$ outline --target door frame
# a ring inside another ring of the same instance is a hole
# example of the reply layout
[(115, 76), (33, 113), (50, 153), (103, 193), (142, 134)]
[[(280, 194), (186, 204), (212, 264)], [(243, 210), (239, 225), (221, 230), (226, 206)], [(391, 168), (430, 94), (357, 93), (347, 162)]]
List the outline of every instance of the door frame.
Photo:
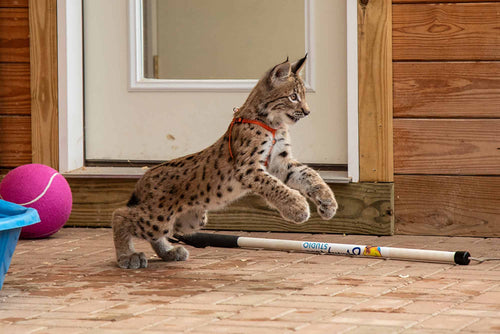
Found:
[[(360, 0), (356, 2), (347, 0), (347, 42), (348, 76), (347, 80), (348, 122), (348, 174), (352, 182), (365, 181), (392, 182), (393, 177), (392, 158), (392, 80), (391, 1), (368, 2)], [(59, 171), (66, 172), (84, 167), (83, 72), (82, 1), (57, 0), (57, 31), (50, 37), (58, 42), (58, 103), (59, 123)], [(372, 52), (373, 45), (377, 45), (376, 53)], [(379, 88), (375, 90), (369, 88), (374, 86)], [(43, 124), (38, 125), (43, 128)]]
[(57, 41), (58, 77), (59, 83), (58, 88), (59, 128), (59, 171), (66, 172), (83, 167), (85, 159), (84, 138), (84, 101), (83, 54), (83, 1), (57, 0)]

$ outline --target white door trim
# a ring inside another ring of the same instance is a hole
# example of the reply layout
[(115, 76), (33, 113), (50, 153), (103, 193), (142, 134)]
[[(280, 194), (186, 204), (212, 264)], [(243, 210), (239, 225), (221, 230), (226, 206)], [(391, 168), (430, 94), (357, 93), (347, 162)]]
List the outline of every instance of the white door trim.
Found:
[[(257, 80), (245, 80), (237, 79), (225, 80), (220, 79), (214, 80), (192, 80), (148, 79), (144, 77), (144, 71), (143, 26), (142, 21), (143, 15), (142, 0), (129, 0), (128, 4), (129, 50), (129, 78), (128, 87), (129, 91), (238, 91), (249, 92), (257, 84)], [(306, 34), (305, 47), (310, 53), (314, 55), (314, 33), (313, 29), (314, 11), (314, 0), (304, 0), (305, 24), (305, 36)], [(308, 91), (313, 92), (315, 88), (314, 83), (314, 60), (309, 60), (306, 64), (306, 69), (304, 82)]]
[[(256, 84), (258, 80), (228, 79), (207, 80), (153, 79), (144, 78), (144, 60), (142, 20), (143, 14), (142, 0), (129, 0), (128, 7), (129, 59), (129, 83), (128, 87), (129, 91), (238, 91), (249, 92)], [(312, 20), (314, 14), (313, 9), (313, 0), (304, 0), (305, 24), (305, 47), (312, 56), (306, 63), (306, 68), (304, 82), (308, 91), (313, 92), (315, 88), (314, 82), (314, 34)]]
[(347, 85), (347, 123), (348, 129), (347, 133), (348, 155), (348, 176), (354, 182), (359, 182), (359, 134), (358, 130), (359, 126), (358, 121), (358, 37), (357, 6), (357, 1), (346, 0), (346, 12), (347, 18), (346, 23), (347, 27)]
[(82, 18), (82, 1), (66, 0), (57, 0), (57, 6), (58, 60), (58, 108), (59, 130), (59, 171), (64, 172), (76, 169), (82, 167), (84, 163), (83, 86), (83, 61)]

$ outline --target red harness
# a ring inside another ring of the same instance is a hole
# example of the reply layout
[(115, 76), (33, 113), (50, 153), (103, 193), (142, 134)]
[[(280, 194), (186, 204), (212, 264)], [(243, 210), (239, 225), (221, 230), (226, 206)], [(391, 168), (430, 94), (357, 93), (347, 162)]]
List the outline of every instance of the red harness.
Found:
[(232, 152), (231, 145), (232, 129), (234, 124), (237, 123), (248, 123), (257, 125), (261, 127), (270, 132), (271, 132), (273, 138), (271, 148), (266, 159), (265, 165), (263, 166), (267, 167), (271, 156), (272, 150), (276, 142), (275, 136), (277, 129), (272, 128), (265, 124), (259, 121), (255, 120), (246, 119), (240, 118), (233, 118), (229, 128), (229, 140), (228, 144), (229, 148), (229, 152), (232, 159), (234, 158)]

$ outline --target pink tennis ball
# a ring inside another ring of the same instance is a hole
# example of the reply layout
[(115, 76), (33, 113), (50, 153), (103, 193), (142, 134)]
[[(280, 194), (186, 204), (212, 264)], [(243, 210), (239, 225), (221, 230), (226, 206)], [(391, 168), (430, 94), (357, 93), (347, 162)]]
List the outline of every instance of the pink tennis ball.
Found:
[(37, 210), (42, 222), (21, 228), (21, 238), (42, 238), (47, 237), (57, 232), (67, 221), (70, 215), (72, 207), (72, 195), (70, 187), (68, 183), (64, 177), (51, 167), (39, 164), (30, 164), (18, 167), (8, 173), (4, 178), (0, 184), (0, 197), (5, 200), (11, 202), (27, 207), (33, 208)]

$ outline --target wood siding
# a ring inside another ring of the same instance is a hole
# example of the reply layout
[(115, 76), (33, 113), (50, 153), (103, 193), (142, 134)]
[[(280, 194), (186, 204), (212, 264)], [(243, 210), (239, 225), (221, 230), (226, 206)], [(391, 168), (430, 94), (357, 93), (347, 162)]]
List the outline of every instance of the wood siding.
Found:
[(500, 1), (393, 1), (394, 154), (395, 176), (395, 233), (406, 234), (485, 236), (500, 236), (500, 113), (500, 15)]
[(31, 143), (30, 139), (31, 135), (31, 121), (29, 117), (17, 116), (0, 116), (0, 167), (16, 167), (19, 165), (31, 163)]
[(420, 175), (395, 175), (395, 202), (397, 222), (395, 233), (400, 234), (429, 235), (450, 235), (473, 236), (500, 236), (498, 225), (498, 212), (500, 205), (500, 177), (452, 176)]
[(28, 7), (28, 0), (0, 0), (0, 8), (4, 7), (9, 8), (24, 7)]
[(500, 23), (498, 17), (498, 3), (435, 3), (433, 4), (397, 4), (393, 6), (393, 60), (500, 60)]
[(0, 0), (0, 169), (5, 170), (2, 174), (9, 169), (32, 161), (31, 140), (31, 108), (30, 85), (29, 14), (27, 1)]
[(408, 4), (413, 3), (411, 4), (420, 3), (464, 3), (485, 2), (496, 2), (499, 0), (393, 0), (393, 4), (399, 4), (403, 3), (404, 4)]
[(393, 234), (393, 183), (358, 183), (356, 184), (331, 184), (330, 186), (334, 192), (339, 205), (339, 209), (334, 218), (326, 222), (317, 214), (315, 205), (310, 202), (311, 218), (303, 224), (296, 224), (285, 221), (276, 210), (271, 209), (264, 199), (257, 195), (247, 196), (231, 204), (227, 209), (209, 214), (209, 223), (207, 227), (212, 229), (235, 230), (268, 231), (302, 232), (313, 233), (335, 233), (356, 234), (389, 235)]
[(28, 63), (0, 63), (0, 115), (22, 115), (29, 116), (31, 108), (30, 87), (30, 68)]
[(500, 75), (494, 75), (500, 73), (500, 62), (395, 62), (393, 66), (394, 86), (394, 117), (399, 118), (405, 117), (414, 118), (494, 118), (499, 116), (500, 104)]
[(16, 63), (23, 62), (27, 63), (30, 61), (29, 46), (29, 36), (28, 13), (28, 8), (0, 8), (0, 63), (11, 62)]
[(500, 171), (500, 119), (394, 119), (395, 151), (395, 173), (400, 174), (438, 174), (461, 175), (498, 175)]
[[(1, 19), (0, 48), (0, 134), (0, 178), (16, 166), (32, 162), (44, 163), (57, 168), (57, 68), (56, 1), (20, 0), (0, 0)], [(373, 234), (388, 235), (393, 233), (393, 184), (364, 183), (366, 184), (333, 185), (340, 205), (337, 217), (329, 222), (322, 221), (315, 212), (308, 223), (300, 225), (285, 222), (257, 196), (250, 196), (235, 203), (225, 211), (211, 214), (209, 228), (245, 229), (262, 230)], [(380, 47), (379, 61), (365, 55), (359, 66), (372, 72), (362, 81), (366, 89), (364, 102), (377, 107), (377, 116), (372, 119), (370, 108), (365, 108), (366, 122), (377, 122), (375, 126), (366, 128), (365, 138), (370, 138), (370, 133), (376, 133), (380, 154), (367, 160), (377, 168), (375, 180), (392, 180), (392, 146), (387, 146), (392, 142), (391, 99), (392, 84), (391, 75), (387, 73), (391, 68), (390, 48)], [(74, 200), (73, 210), (68, 226), (109, 226), (112, 210), (126, 203), (135, 184), (135, 179), (83, 178), (69, 178)], [(390, 43), (390, 5), (363, 8), (367, 25), (360, 31), (365, 39), (365, 48), (378, 42)], [(372, 33), (369, 27), (376, 27), (379, 17), (384, 17), (384, 36)], [(377, 82), (382, 75), (385, 79), (385, 88), (370, 92), (370, 85)], [(382, 64), (386, 64), (384, 71), (376, 71)], [(382, 121), (383, 130), (378, 129)]]
[[(209, 222), (206, 228), (211, 229), (230, 230), (273, 231), (338, 233), (388, 235), (393, 234), (393, 185), (389, 183), (374, 184), (369, 182), (358, 184), (335, 184), (331, 185), (339, 203), (339, 209), (336, 216), (330, 221), (323, 221), (315, 211), (315, 207), (311, 203), (311, 217), (309, 221), (303, 224), (296, 224), (283, 220), (276, 210), (271, 209), (263, 199), (255, 195), (247, 196), (233, 203), (224, 210), (209, 213)], [(66, 226), (110, 227), (112, 213), (115, 209), (126, 204), (138, 179), (84, 178), (68, 178), (73, 194), (73, 210)]]
[(0, 169), (7, 170), (25, 164), (34, 162), (48, 165), (57, 169), (58, 165), (58, 158), (57, 69), (57, 35), (56, 0), (33, 1), (23, 0), (0, 0), (0, 146)]

